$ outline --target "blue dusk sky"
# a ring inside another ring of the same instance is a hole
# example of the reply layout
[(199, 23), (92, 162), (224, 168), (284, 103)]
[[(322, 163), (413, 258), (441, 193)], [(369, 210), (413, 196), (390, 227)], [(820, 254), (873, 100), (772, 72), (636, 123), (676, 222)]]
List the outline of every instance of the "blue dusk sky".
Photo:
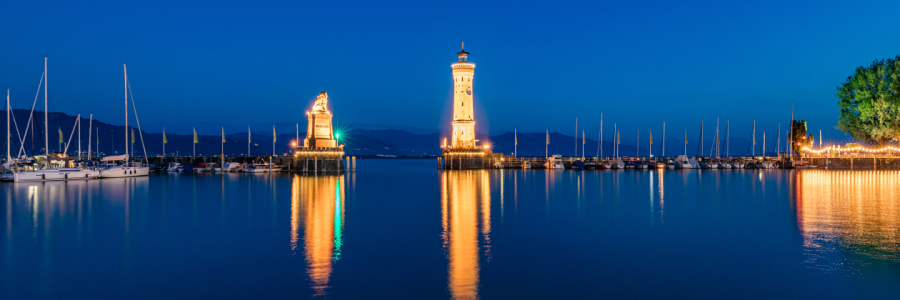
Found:
[(792, 101), (796, 101), (796, 117), (808, 120), (811, 132), (824, 129), (826, 138), (844, 138), (834, 127), (838, 116), (835, 88), (858, 66), (900, 54), (900, 28), (896, 22), (900, 1), (813, 1), (393, 1), (116, 1), (83, 3), (79, 1), (4, 1), (0, 6), (0, 86), (11, 88), (13, 108), (29, 108), (43, 69), (43, 54), (49, 57), (50, 111), (88, 115), (112, 124), (124, 123), (122, 63), (126, 64), (144, 131), (189, 133), (192, 126), (202, 133), (217, 134), (221, 125), (229, 132), (245, 131), (247, 126), (293, 131), (293, 123), (305, 124), (304, 113), (321, 90), (329, 93), (336, 123), (352, 128), (391, 128), (430, 132), (449, 128), (452, 81), (450, 68), (463, 41), (476, 68), (474, 86), (478, 131), (497, 134), (517, 129), (521, 132), (555, 131), (574, 135), (575, 117), (589, 136), (597, 136), (602, 112), (607, 135), (615, 122), (627, 138), (637, 130), (660, 132), (665, 121), (670, 134), (698, 134), (701, 118), (711, 130), (717, 117), (730, 120), (733, 136), (749, 136), (754, 118), (759, 132), (774, 134), (778, 121), (786, 131)]

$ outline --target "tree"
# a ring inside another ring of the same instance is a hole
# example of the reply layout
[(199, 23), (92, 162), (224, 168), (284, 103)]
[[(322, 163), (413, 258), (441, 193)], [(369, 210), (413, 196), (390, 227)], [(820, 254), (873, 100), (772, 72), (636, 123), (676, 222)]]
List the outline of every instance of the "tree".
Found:
[(858, 67), (852, 75), (847, 78), (846, 82), (838, 86), (835, 96), (839, 99), (840, 113), (839, 124), (835, 127), (859, 141), (871, 144), (883, 145), (900, 137), (900, 54), (896, 57), (891, 59), (873, 61), (869, 66)]
[(791, 125), (790, 138), (792, 145), (794, 151), (799, 154), (802, 153), (802, 149), (812, 147), (812, 135), (807, 135), (807, 122), (802, 120), (794, 120)]

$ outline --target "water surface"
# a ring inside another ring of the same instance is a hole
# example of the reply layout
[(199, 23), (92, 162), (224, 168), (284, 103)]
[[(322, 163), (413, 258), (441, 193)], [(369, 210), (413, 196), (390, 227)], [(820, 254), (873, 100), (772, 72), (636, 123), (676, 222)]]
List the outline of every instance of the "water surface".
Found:
[(0, 264), (0, 299), (68, 298), (330, 298), (496, 299), (535, 298), (893, 298), (900, 290), (900, 171), (752, 170), (580, 171), (506, 170), (438, 171), (433, 160), (362, 160), (357, 172), (342, 175), (246, 174), (154, 174), (146, 178), (62, 182), (1, 184), (3, 246)]

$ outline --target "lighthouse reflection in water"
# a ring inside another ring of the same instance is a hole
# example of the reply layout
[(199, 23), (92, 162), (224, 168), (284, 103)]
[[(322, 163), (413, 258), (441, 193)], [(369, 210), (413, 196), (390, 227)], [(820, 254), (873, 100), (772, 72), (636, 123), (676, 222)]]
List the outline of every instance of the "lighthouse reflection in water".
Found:
[(329, 280), (332, 274), (333, 266), (341, 257), (342, 235), (344, 223), (344, 177), (339, 175), (333, 176), (304, 176), (294, 175), (292, 183), (291, 214), (291, 249), (295, 255), (305, 255), (308, 266), (307, 271), (315, 295), (325, 295), (329, 286)]
[(441, 200), (443, 240), (449, 263), (448, 270), (448, 287), (454, 299), (478, 299), (479, 273), (480, 269), (479, 264), (481, 248), (479, 244), (483, 245), (485, 254), (489, 256), (490, 247), (491, 215), (490, 181), (487, 171), (455, 171), (442, 173), (442, 187)]

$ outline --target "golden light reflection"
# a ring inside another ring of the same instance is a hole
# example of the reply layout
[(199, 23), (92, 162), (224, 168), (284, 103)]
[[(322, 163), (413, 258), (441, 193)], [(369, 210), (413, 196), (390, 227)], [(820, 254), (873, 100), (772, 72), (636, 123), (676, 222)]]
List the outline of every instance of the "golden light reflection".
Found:
[(303, 250), (307, 263), (307, 273), (311, 281), (315, 295), (325, 295), (327, 290), (334, 263), (341, 258), (341, 247), (343, 243), (344, 211), (344, 176), (305, 176), (295, 175), (292, 182), (291, 225), (291, 248), (295, 256), (300, 250), (300, 235), (303, 230)]
[(873, 262), (900, 262), (900, 184), (900, 171), (840, 171), (806, 170), (795, 174), (796, 209), (799, 229), (803, 239), (803, 246), (807, 263), (818, 269), (831, 272), (858, 272), (860, 268)]
[(479, 233), (482, 236), (485, 250), (485, 256), (490, 257), (491, 206), (490, 191), (490, 181), (487, 171), (452, 171), (442, 173), (442, 193), (441, 203), (444, 246), (448, 255), (448, 286), (453, 299), (478, 299), (478, 291), (480, 266), (479, 247)]
[(664, 222), (663, 214), (664, 212), (664, 180), (663, 176), (665, 171), (662, 169), (658, 169), (658, 176), (659, 204), (659, 217), (661, 222)]

